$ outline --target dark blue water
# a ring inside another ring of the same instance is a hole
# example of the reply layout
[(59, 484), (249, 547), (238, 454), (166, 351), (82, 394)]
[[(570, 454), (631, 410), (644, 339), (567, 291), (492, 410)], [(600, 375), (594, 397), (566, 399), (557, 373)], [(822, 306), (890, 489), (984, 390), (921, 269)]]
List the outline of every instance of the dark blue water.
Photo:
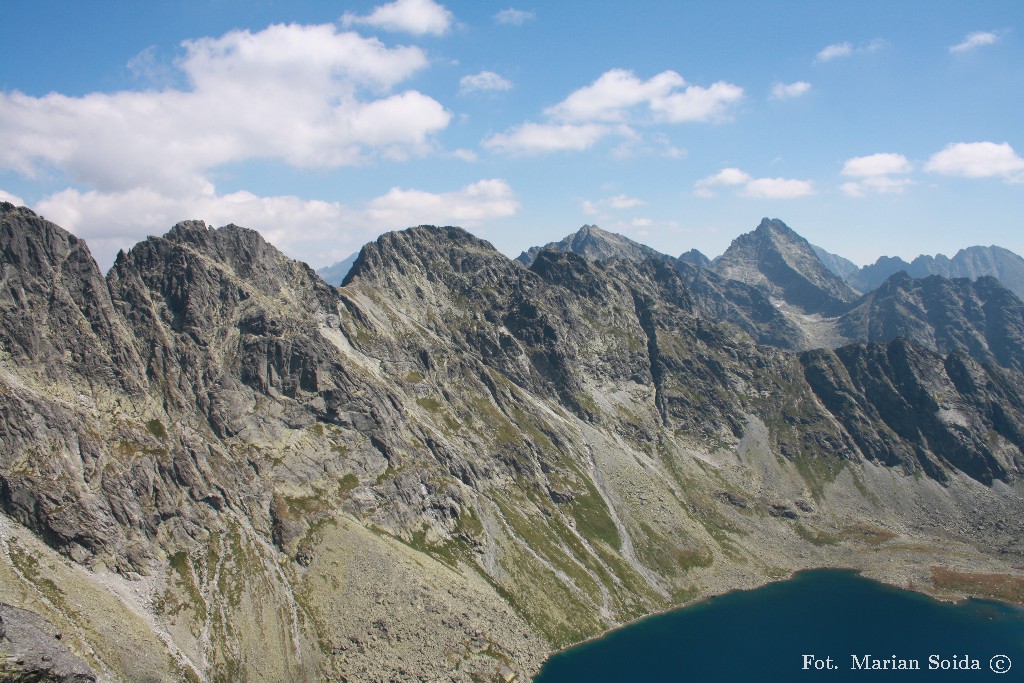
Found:
[[(1024, 681), (1024, 610), (986, 601), (971, 601), (956, 605), (939, 602), (922, 595), (877, 584), (849, 571), (819, 570), (798, 573), (794, 578), (753, 590), (726, 594), (674, 612), (648, 618), (596, 640), (552, 656), (534, 682), (539, 683), (654, 681), (674, 682), (741, 681), (836, 683), (847, 681)], [(865, 663), (864, 654), (878, 661), (917, 662), (921, 670), (866, 670), (853, 668), (852, 656)], [(1010, 662), (1011, 669), (1002, 675), (993, 672)], [(980, 669), (952, 668), (965, 663)]]

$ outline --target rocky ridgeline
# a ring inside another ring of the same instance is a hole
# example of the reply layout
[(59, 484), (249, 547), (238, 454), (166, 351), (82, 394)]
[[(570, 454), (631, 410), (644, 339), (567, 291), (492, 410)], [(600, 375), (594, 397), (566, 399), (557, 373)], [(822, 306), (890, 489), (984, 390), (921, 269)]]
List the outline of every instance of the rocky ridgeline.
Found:
[[(242, 227), (185, 222), (122, 253), (104, 279), (81, 241), (24, 208), (3, 204), (0, 215), (0, 595), (62, 633), (61, 645), (101, 677), (116, 680), (528, 680), (548, 652), (640, 616), (732, 588), (749, 587), (811, 566), (856, 566), (879, 578), (943, 592), (931, 579), (931, 566), (1014, 575), (1024, 553), (1019, 481), (1024, 468), (1024, 401), (1016, 311), (991, 282), (952, 286), (956, 296), (940, 307), (930, 285), (895, 288), (926, 313), (904, 327), (932, 329), (931, 345), (899, 339), (815, 349), (800, 320), (818, 305), (857, 311), (845, 335), (886, 336), (887, 293), (859, 301), (807, 263), (804, 244), (773, 221), (733, 254), (748, 281), (622, 245), (594, 228), (565, 248), (536, 250), (525, 267), (459, 228), (418, 227), (382, 236), (363, 248), (339, 289)], [(774, 253), (765, 267), (751, 254), (757, 244)], [(979, 333), (952, 334), (966, 320)]]

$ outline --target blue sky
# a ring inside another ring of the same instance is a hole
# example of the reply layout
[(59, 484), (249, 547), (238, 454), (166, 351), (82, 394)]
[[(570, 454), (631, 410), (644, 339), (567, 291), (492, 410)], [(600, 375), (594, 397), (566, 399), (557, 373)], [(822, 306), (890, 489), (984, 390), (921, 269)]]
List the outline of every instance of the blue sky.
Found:
[(424, 223), (461, 224), (511, 256), (594, 223), (675, 255), (695, 247), (714, 257), (765, 216), (781, 218), (809, 240), (862, 265), (884, 255), (949, 254), (972, 244), (997, 244), (1024, 254), (1024, 4), (1016, 0), (976, 2), (698, 1), (567, 1), (539, 3), (423, 0), (318, 2), (227, 0), (149, 2), (4, 0), (5, 37), (0, 46), (0, 198), (22, 202), (86, 239), (104, 268), (121, 249), (189, 217), (256, 228), (285, 252), (318, 267), (340, 260), (383, 231)]

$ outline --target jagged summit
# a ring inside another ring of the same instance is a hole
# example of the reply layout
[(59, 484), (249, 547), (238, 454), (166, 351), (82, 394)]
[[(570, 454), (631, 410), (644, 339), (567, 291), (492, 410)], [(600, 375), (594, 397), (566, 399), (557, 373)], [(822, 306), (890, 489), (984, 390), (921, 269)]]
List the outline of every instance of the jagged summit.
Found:
[(722, 256), (714, 262), (712, 269), (724, 277), (741, 281), (760, 288), (771, 296), (796, 307), (806, 313), (836, 314), (857, 298), (857, 293), (823, 264), (808, 241), (780, 220), (764, 218), (755, 230), (736, 238)]
[(540, 251), (545, 249), (566, 252), (572, 252), (592, 261), (604, 260), (612, 258), (640, 261), (650, 257), (673, 260), (672, 258), (652, 248), (618, 234), (605, 231), (594, 225), (584, 225), (576, 232), (567, 236), (558, 242), (552, 242), (540, 247), (532, 247), (520, 255), (516, 260), (529, 267)]
[(435, 272), (442, 275), (436, 266), (442, 263), (458, 272), (471, 272), (480, 266), (479, 259), (509, 261), (506, 257), (496, 250), (490, 242), (477, 237), (460, 227), (422, 225), (395, 231), (387, 232), (363, 246), (342, 283), (346, 285), (355, 279), (389, 274), (392, 266), (396, 265), (404, 271), (414, 267), (426, 273)]
[(696, 248), (694, 248), (680, 255), (678, 262), (685, 263), (701, 268), (709, 268), (713, 261)]

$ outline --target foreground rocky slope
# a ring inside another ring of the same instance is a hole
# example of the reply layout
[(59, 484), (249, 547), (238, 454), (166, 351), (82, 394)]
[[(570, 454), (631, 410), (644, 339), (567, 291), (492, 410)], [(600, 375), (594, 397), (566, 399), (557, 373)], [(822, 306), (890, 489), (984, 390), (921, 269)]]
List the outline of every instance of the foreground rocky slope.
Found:
[(82, 242), (27, 210), (5, 205), (0, 210), (0, 342), (0, 595), (59, 628), (65, 646), (106, 680), (495, 680), (532, 675), (547, 652), (642, 615), (731, 588), (752, 586), (809, 566), (859, 566), (878, 578), (944, 592), (952, 587), (932, 581), (932, 566), (1017, 577), (1023, 554), (1020, 477), (1024, 470), (1021, 374), (956, 353), (944, 356), (903, 341), (794, 353), (755, 344), (750, 335), (704, 311), (694, 275), (663, 259), (590, 261), (572, 253), (540, 250), (528, 269), (458, 228), (419, 227), (383, 236), (363, 249), (341, 288), (327, 286), (305, 265), (289, 260), (250, 230), (185, 222), (121, 255), (104, 280)]

